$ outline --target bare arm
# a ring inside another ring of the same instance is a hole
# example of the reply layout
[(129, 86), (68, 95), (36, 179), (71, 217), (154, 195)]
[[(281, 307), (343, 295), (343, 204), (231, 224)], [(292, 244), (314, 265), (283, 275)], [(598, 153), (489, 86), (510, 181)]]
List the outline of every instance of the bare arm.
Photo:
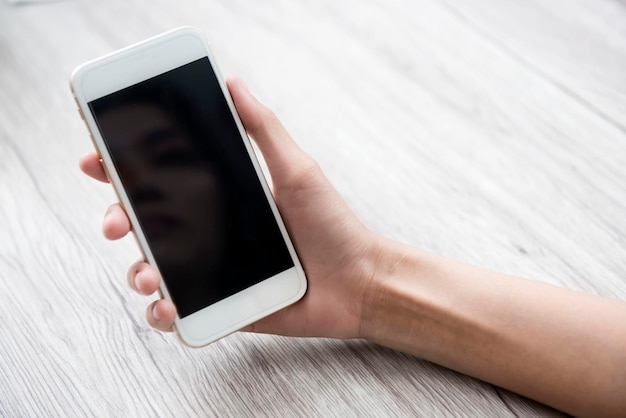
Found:
[[(299, 148), (272, 113), (255, 99), (239, 80), (229, 80), (228, 86), (244, 125), (261, 149), (272, 175), (275, 198), (304, 266), (309, 283), (307, 294), (300, 302), (259, 321), (245, 330), (273, 334), (346, 338), (364, 338), (376, 343), (412, 354), (500, 386), (576, 415), (620, 415), (626, 410), (626, 303), (488, 271), (439, 257), (380, 237), (363, 226), (327, 180), (315, 162)], [(156, 292), (160, 280), (154, 270), (143, 261), (130, 267), (128, 278), (130, 288), (147, 295)], [(176, 310), (169, 300), (157, 300), (147, 308), (147, 320), (153, 327), (166, 331), (171, 329)], [(104, 234), (111, 239), (122, 238), (131, 228), (124, 212), (116, 203), (105, 215)], [(96, 153), (90, 153), (81, 160), (81, 169), (95, 179), (106, 180)]]
[(415, 355), (494, 384), (576, 415), (619, 416), (626, 412), (626, 302), (602, 298), (534, 281), (504, 275), (439, 257), (388, 241), (382, 249), (384, 262), (377, 281), (378, 288), (372, 293), (364, 311), (362, 330), (363, 336), (371, 341)]

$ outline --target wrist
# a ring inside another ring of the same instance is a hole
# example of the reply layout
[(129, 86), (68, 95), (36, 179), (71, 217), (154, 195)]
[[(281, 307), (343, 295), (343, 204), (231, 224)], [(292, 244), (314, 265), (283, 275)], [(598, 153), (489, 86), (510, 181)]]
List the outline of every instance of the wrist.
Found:
[[(362, 299), (360, 338), (389, 347), (402, 350), (402, 345), (400, 341), (407, 332), (407, 325), (411, 326), (411, 333), (416, 330), (412, 329), (414, 324), (408, 324), (409, 320), (413, 322), (420, 317), (415, 315), (423, 306), (416, 283), (423, 275), (422, 266), (426, 254), (415, 248), (382, 237), (378, 242), (372, 254), (371, 278)], [(414, 347), (415, 339), (413, 335), (412, 343)]]
[(455, 346), (460, 328), (473, 327), (471, 319), (465, 317), (464, 313), (456, 311), (456, 299), (454, 289), (459, 284), (450, 279), (464, 277), (467, 271), (457, 271), (461, 265), (422, 250), (390, 240), (384, 240), (379, 250), (374, 274), (363, 301), (361, 325), (361, 337), (369, 341), (450, 367), (448, 350)]

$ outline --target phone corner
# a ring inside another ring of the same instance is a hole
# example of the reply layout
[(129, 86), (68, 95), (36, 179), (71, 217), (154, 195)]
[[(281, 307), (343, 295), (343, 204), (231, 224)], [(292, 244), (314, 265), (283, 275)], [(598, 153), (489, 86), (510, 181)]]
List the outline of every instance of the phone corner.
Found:
[(305, 275), (303, 273), (300, 277), (300, 288), (299, 288), (297, 293), (296, 294), (296, 302), (302, 299), (306, 294), (308, 290), (308, 281)]

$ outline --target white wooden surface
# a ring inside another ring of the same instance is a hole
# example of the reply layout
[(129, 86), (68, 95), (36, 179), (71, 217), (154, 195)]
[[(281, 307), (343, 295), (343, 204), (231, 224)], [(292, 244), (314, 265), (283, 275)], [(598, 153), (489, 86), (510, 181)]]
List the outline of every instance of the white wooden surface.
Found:
[(183, 348), (174, 337), (151, 330), (142, 316), (149, 299), (135, 295), (125, 286), (126, 267), (140, 255), (130, 239), (111, 244), (100, 236), (103, 210), (115, 199), (112, 190), (79, 174), (77, 158), (91, 146), (66, 85), (70, 72), (79, 63), (178, 25), (197, 25), (210, 39), (224, 74), (239, 73), (255, 93), (276, 111), (302, 146), (318, 160), (334, 184), (366, 224), (382, 234), (449, 256), (510, 273), (626, 300), (626, 2), (614, 0), (571, 0), (535, 1), (495, 0), (227, 1), (110, 0), (95, 2), (69, 0), (50, 3), (15, 5), (0, 2), (0, 416), (554, 416), (557, 412), (498, 388), (423, 361), (367, 343), (235, 334), (200, 351)]

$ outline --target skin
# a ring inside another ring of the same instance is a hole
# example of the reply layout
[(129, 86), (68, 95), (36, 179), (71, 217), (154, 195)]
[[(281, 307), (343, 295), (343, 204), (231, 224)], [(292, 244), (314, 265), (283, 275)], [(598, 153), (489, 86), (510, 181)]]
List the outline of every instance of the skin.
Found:
[[(248, 327), (245, 331), (295, 336), (318, 336), (340, 338), (361, 338), (420, 357), (500, 386), (577, 416), (621, 416), (626, 407), (626, 303), (485, 270), (444, 258), (389, 240), (370, 231), (358, 220), (325, 177), (316, 163), (298, 147), (271, 111), (256, 100), (239, 79), (233, 78), (227, 84), (243, 124), (262, 152), (272, 175), (275, 198), (305, 269), (309, 283), (307, 294), (301, 301)], [(150, 295), (158, 289), (159, 278), (150, 266), (140, 261), (129, 268), (128, 279), (130, 287), (141, 294)], [(117, 203), (106, 211), (103, 232), (108, 239), (120, 239), (131, 230), (126, 214)], [(170, 301), (158, 300), (147, 308), (147, 321), (156, 329), (170, 332), (176, 312)], [(101, 181), (107, 181), (97, 154), (89, 153), (80, 160), (80, 167), (88, 175)]]

